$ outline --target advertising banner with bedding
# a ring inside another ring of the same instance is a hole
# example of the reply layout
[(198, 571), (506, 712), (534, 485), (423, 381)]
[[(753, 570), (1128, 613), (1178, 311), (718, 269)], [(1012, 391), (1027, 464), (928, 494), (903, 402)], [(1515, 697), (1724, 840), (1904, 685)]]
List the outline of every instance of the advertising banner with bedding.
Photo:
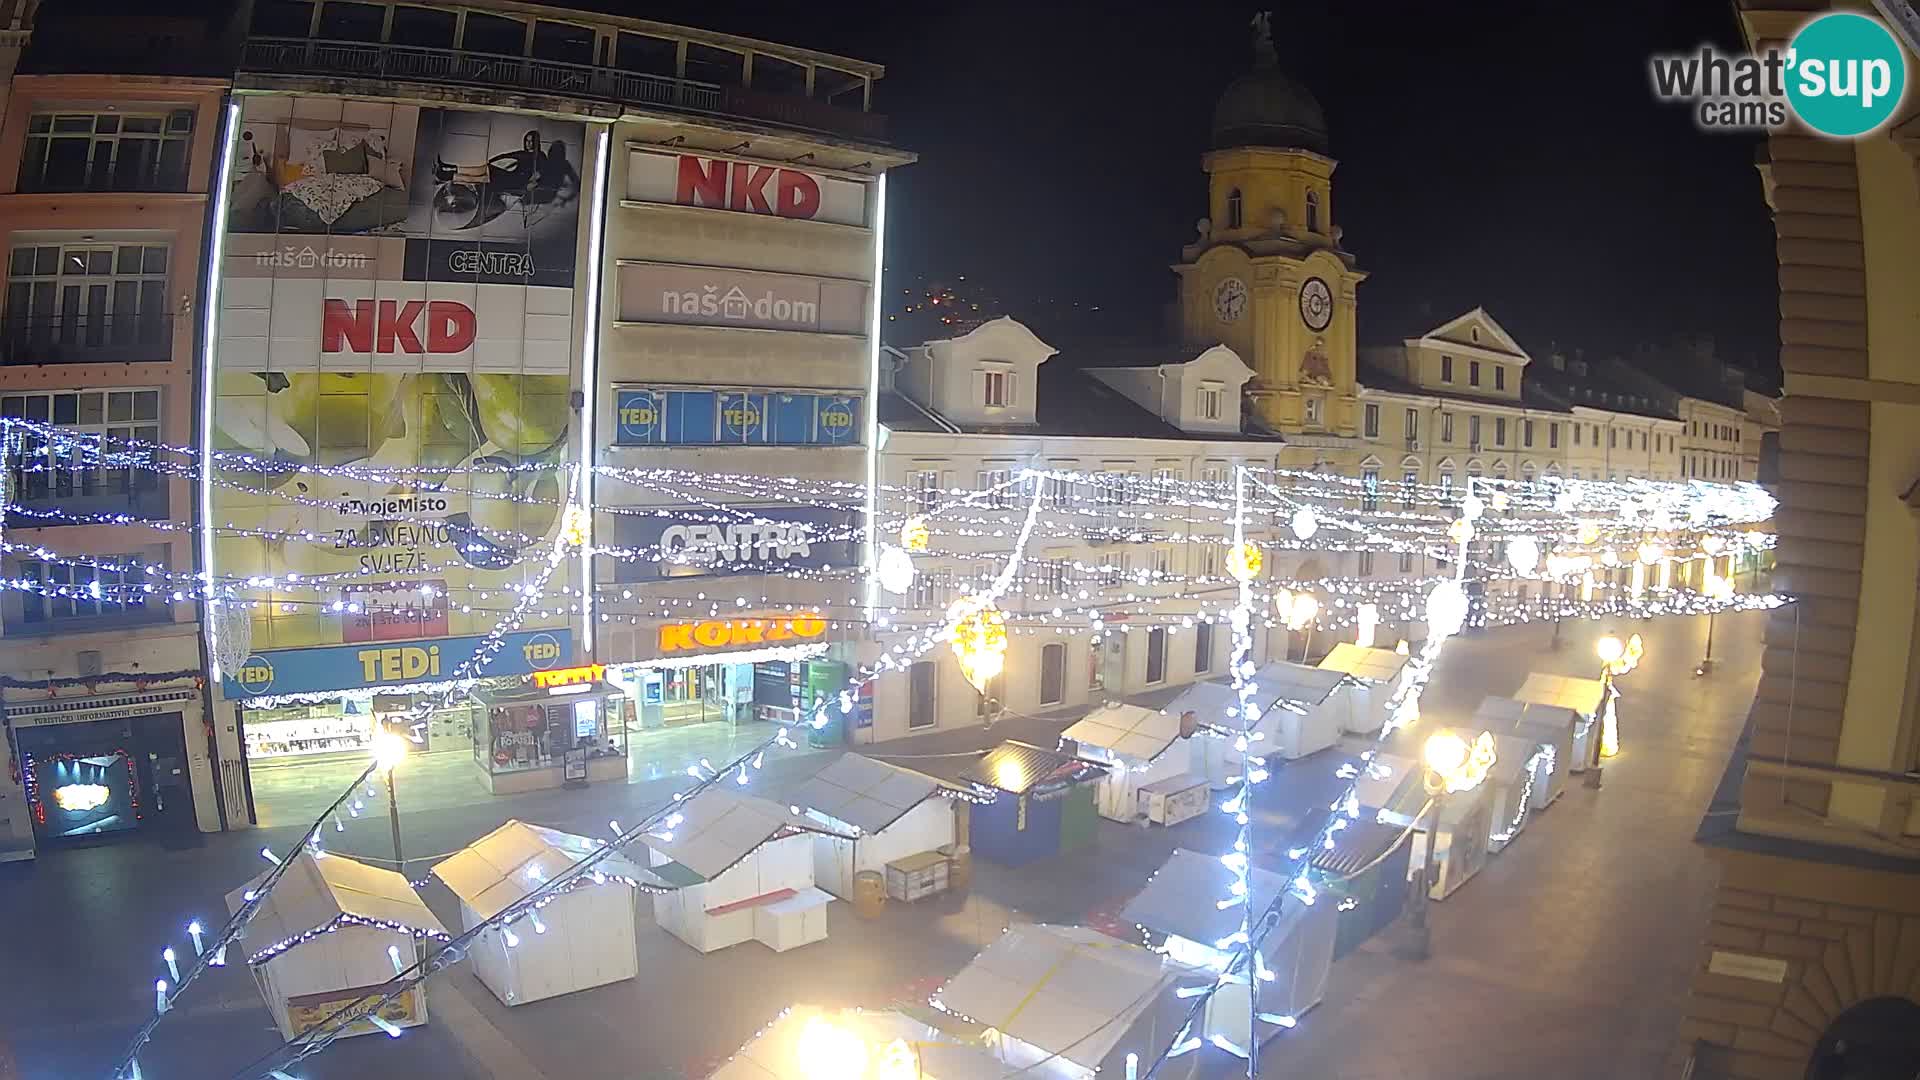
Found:
[(292, 466), (273, 471), (230, 465), (215, 474), (216, 573), (319, 580), (319, 588), (276, 586), (254, 614), (253, 650), (485, 633), (514, 601), (506, 586), (533, 578), (558, 527), (574, 454), (569, 435), (576, 335), (574, 287), (582, 227), (583, 125), (539, 117), (315, 97), (246, 95), (232, 164), (215, 364), (214, 447)]

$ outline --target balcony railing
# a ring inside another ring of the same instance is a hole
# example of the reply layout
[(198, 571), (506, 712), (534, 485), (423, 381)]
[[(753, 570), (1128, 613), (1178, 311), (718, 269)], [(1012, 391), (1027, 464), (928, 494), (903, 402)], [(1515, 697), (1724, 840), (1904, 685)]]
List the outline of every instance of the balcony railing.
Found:
[(244, 43), (240, 69), (250, 72), (439, 83), (488, 87), (765, 120), (784, 125), (874, 139), (884, 138), (885, 116), (838, 107), (806, 98), (793, 98), (688, 79), (524, 57), (377, 43), (255, 37)]
[(124, 469), (84, 469), (52, 472), (14, 469), (12, 508), (4, 523), (9, 530), (71, 525), (75, 517), (94, 517), (100, 515), (123, 515), (140, 520), (161, 520), (168, 517), (168, 492), (165, 482), (154, 472)]
[[(1742, 792), (1739, 824), (1742, 831), (1861, 849), (1920, 861), (1920, 776), (1830, 765), (1806, 764), (1749, 756)], [(1842, 789), (1849, 789), (1852, 810), (1871, 808), (1869, 819), (1835, 813), (1834, 800)]]
[(0, 364), (12, 365), (78, 363), (126, 363), (166, 361), (171, 359), (172, 316), (168, 314), (121, 316), (105, 314), (9, 317), (0, 320)]
[(86, 192), (153, 193), (186, 191), (188, 175), (185, 159), (160, 161), (130, 158), (118, 161), (23, 161), (17, 187), (20, 193), (63, 193)]

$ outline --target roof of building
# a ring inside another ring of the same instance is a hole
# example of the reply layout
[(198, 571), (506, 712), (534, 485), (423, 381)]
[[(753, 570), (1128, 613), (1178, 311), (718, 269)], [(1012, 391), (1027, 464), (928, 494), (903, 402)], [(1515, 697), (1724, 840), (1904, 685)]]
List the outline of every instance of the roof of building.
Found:
[[(539, 889), (600, 848), (602, 843), (582, 836), (510, 819), (492, 832), (436, 864), (431, 872), (482, 918), (489, 918)], [(609, 874), (641, 882), (653, 876), (622, 855), (614, 854), (594, 865)]]
[[(812, 1080), (821, 1075), (817, 1066), (806, 1060), (801, 1047), (824, 1027), (853, 1036), (862, 1046), (888, 1049), (898, 1042), (910, 1048), (915, 1067), (912, 1074), (951, 1080), (1000, 1080), (1005, 1069), (979, 1042), (964, 1040), (899, 1011), (849, 1009), (833, 1011), (814, 1006), (799, 1006), (784, 1012), (710, 1075), (708, 1080)], [(879, 1075), (862, 1068), (860, 1075)]]
[(763, 845), (790, 832), (813, 832), (836, 835), (813, 820), (791, 812), (787, 807), (718, 786), (710, 787), (678, 804), (679, 822), (664, 831), (666, 835), (647, 835), (643, 840), (646, 846), (687, 868), (710, 882)]
[[(318, 854), (305, 848), (290, 858), (290, 863), (271, 892), (260, 902), (249, 925), (249, 952), (256, 956), (274, 946), (335, 923), (345, 917), (399, 925), (422, 933), (445, 935), (443, 926), (400, 873), (336, 855)], [(273, 871), (269, 870), (225, 896), (230, 911), (238, 912)]]
[(1319, 667), (1339, 671), (1358, 678), (1378, 682), (1388, 681), (1398, 677), (1410, 661), (1410, 657), (1392, 649), (1365, 647), (1352, 643), (1341, 642), (1320, 662)]
[(1597, 713), (1604, 698), (1606, 685), (1602, 680), (1535, 672), (1528, 675), (1521, 688), (1511, 696), (1516, 700), (1529, 703), (1564, 707), (1589, 716)]
[(992, 748), (965, 770), (962, 778), (978, 784), (1017, 795), (1074, 784), (1106, 774), (1107, 767), (1060, 752), (1009, 740)]
[[(1239, 906), (1223, 909), (1211, 899), (1227, 895), (1236, 874), (1216, 857), (1185, 849), (1176, 849), (1121, 911), (1121, 918), (1158, 933), (1172, 934), (1210, 946), (1239, 929), (1246, 912)], [(1251, 911), (1256, 918), (1271, 908), (1286, 886), (1286, 880), (1277, 872), (1250, 866)]]
[(793, 805), (821, 813), (871, 834), (878, 834), (942, 788), (935, 779), (915, 771), (853, 753), (842, 755), (799, 786), (789, 797)]
[(1533, 386), (1532, 366), (1520, 378), (1520, 395), (1519, 399), (1447, 388), (1423, 387), (1378, 365), (1363, 361), (1359, 364), (1358, 383), (1366, 389), (1475, 405), (1500, 406), (1566, 413), (1571, 411), (1567, 403)]
[(1183, 736), (1180, 713), (1146, 708), (1120, 702), (1111, 702), (1089, 712), (1062, 733), (1062, 739), (1070, 739), (1084, 746), (1101, 747), (1120, 757), (1140, 762), (1153, 762)]
[(1264, 25), (1258, 26), (1254, 43), (1255, 59), (1253, 68), (1230, 83), (1217, 100), (1212, 121), (1212, 148), (1219, 149), (1253, 146), (1300, 149), (1325, 154), (1328, 148), (1328, 128), (1322, 107), (1306, 88), (1280, 70), (1269, 33)]

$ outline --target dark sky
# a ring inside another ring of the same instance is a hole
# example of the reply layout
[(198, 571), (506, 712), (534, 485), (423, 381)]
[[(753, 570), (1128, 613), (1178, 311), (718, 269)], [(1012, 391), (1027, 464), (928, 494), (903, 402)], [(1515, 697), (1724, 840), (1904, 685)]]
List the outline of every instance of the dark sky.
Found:
[[(1483, 304), (1533, 351), (1554, 342), (1606, 352), (1680, 333), (1711, 333), (1724, 356), (1772, 369), (1778, 362), (1772, 232), (1753, 160), (1755, 138), (1699, 133), (1684, 109), (1655, 103), (1645, 75), (1649, 52), (1739, 43), (1729, 0), (1633, 0), (1597, 5), (1538, 2), (1398, 3), (1310, 0), (1273, 9), (1281, 64), (1314, 92), (1327, 110), (1335, 158), (1333, 217), (1370, 278), (1360, 287), (1361, 340), (1387, 338)], [(1099, 302), (1116, 331), (1152, 331), (1173, 294), (1172, 262), (1204, 210), (1203, 152), (1214, 98), (1250, 64), (1247, 23), (1253, 4), (1206, 1), (1102, 6), (955, 0), (949, 3), (656, 5), (648, 15), (845, 53), (888, 65), (875, 108), (889, 114), (893, 139), (921, 156), (890, 181), (889, 271), (978, 275), (1017, 313), (1031, 297), (1062, 296)]]

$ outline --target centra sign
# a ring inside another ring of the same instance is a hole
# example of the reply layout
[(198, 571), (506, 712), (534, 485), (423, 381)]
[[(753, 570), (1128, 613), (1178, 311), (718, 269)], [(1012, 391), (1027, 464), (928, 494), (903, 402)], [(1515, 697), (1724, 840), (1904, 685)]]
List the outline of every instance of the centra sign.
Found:
[(663, 653), (682, 652), (706, 648), (741, 648), (819, 639), (824, 636), (828, 628), (827, 622), (817, 614), (799, 614), (786, 619), (748, 618), (671, 623), (659, 627), (659, 651)]

